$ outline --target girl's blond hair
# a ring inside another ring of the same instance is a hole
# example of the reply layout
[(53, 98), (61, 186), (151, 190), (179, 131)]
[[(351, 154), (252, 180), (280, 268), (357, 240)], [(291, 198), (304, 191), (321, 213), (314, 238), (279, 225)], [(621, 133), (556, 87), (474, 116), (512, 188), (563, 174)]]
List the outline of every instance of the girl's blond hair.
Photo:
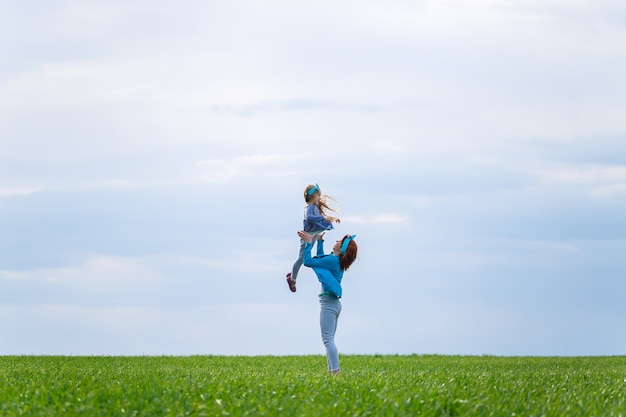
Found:
[[(304, 196), (305, 202), (309, 202), (312, 196), (316, 193), (320, 193), (320, 198), (317, 204), (316, 204), (319, 210), (322, 215), (326, 215), (327, 211), (337, 212), (337, 210), (329, 206), (327, 202), (329, 200), (336, 202), (336, 200), (331, 196), (321, 194), (321, 190), (317, 184), (310, 184), (305, 188), (304, 192)], [(309, 192), (314, 189), (317, 189), (311, 193)]]

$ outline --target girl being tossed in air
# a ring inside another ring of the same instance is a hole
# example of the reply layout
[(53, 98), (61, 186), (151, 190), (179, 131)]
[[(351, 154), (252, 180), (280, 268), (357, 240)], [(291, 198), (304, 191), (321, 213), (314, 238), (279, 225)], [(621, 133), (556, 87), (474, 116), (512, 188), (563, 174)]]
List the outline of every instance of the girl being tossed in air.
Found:
[[(304, 198), (307, 205), (305, 209), (303, 224), (303, 231), (313, 236), (317, 241), (317, 236), (324, 233), (325, 231), (334, 229), (332, 222), (340, 223), (340, 219), (326, 214), (329, 211), (336, 211), (327, 205), (327, 199), (332, 199), (331, 197), (322, 195), (320, 187), (316, 184), (312, 184), (307, 186), (304, 191)], [(305, 241), (300, 239), (300, 248), (298, 257), (294, 263), (291, 271), (286, 275), (289, 288), (292, 292), (296, 292), (296, 281), (298, 273), (303, 263), (303, 258), (305, 245)]]

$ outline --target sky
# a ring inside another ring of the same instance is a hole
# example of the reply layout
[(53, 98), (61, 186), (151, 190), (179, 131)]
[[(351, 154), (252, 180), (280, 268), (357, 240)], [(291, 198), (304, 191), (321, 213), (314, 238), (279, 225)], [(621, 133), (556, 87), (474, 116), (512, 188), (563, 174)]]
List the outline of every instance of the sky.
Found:
[(0, 355), (295, 355), (324, 353), (319, 327), (319, 285), (312, 270), (302, 268), (296, 293), (290, 293), (284, 278), (298, 254), (304, 187), (314, 182), (335, 199), (341, 223), (325, 235), (329, 244), (348, 233), (357, 235), (359, 258), (344, 275), (341, 315), (335, 340), (342, 354), (581, 355), (621, 355), (626, 353), (626, 218), (626, 2), (613, 0), (499, 0), (193, 1), (2, 1), (0, 8)]

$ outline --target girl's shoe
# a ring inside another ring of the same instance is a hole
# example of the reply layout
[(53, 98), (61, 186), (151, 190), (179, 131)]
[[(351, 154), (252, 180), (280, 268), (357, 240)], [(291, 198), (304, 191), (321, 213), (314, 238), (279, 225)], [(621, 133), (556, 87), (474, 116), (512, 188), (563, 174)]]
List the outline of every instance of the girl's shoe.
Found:
[(289, 273), (285, 276), (287, 277), (287, 281), (289, 288), (291, 291), (292, 292), (296, 292), (296, 284), (295, 280), (292, 279), (291, 275), (293, 274)]

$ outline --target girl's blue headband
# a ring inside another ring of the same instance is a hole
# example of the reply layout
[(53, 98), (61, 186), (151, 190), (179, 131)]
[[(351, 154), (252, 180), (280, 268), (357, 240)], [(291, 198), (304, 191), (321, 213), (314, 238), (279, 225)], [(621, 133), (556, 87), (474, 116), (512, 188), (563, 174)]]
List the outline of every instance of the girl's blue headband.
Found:
[(345, 254), (345, 253), (350, 242), (351, 241), (356, 237), (356, 235), (352, 235), (348, 237), (344, 239), (344, 240), (341, 247), (340, 254), (341, 255)]
[(315, 186), (308, 190), (307, 195), (310, 196), (314, 194), (315, 192), (319, 190), (319, 187), (317, 183), (316, 182)]

